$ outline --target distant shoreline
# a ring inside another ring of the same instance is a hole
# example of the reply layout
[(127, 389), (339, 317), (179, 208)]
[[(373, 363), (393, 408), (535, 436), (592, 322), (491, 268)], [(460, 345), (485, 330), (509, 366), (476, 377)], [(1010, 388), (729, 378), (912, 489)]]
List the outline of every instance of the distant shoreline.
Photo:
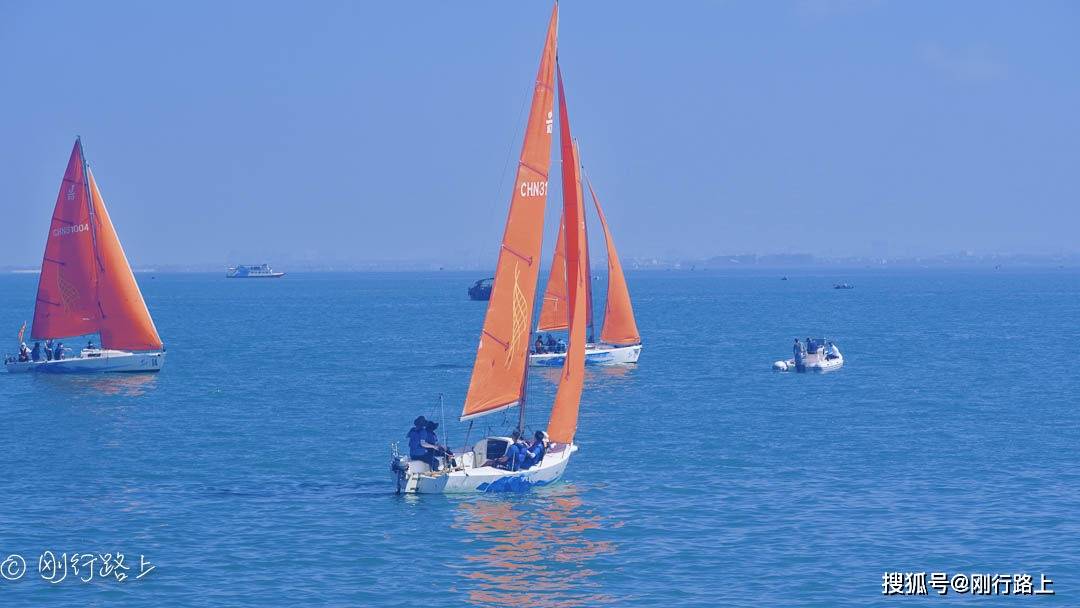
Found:
[[(627, 271), (712, 271), (749, 270), (785, 272), (824, 270), (909, 269), (1003, 270), (1080, 268), (1080, 254), (985, 254), (958, 253), (934, 256), (886, 258), (848, 257), (828, 258), (802, 254), (745, 254), (716, 256), (699, 259), (684, 259), (657, 257), (629, 257), (620, 260)], [(460, 272), (490, 275), (493, 267), (477, 264), (443, 263), (428, 261), (389, 260), (360, 262), (320, 262), (275, 263), (289, 274), (337, 272)], [(135, 273), (221, 273), (224, 277), (226, 265), (214, 263), (162, 264), (136, 266)], [(38, 274), (39, 268), (22, 265), (0, 265), (0, 273), (21, 274)], [(600, 273), (604, 267), (603, 259), (595, 259), (593, 272)], [(547, 265), (540, 269), (546, 273)]]

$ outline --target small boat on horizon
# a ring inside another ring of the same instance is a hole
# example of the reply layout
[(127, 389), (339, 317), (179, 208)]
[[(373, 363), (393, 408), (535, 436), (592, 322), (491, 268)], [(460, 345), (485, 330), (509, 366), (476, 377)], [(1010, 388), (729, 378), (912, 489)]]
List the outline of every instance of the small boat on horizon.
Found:
[[(19, 333), (20, 355), (4, 359), (8, 372), (84, 373), (89, 372), (158, 372), (164, 366), (165, 350), (133, 274), (96, 182), (85, 158), (81, 138), (77, 138), (57, 198), (42, 262), (30, 338), (39, 342), (31, 352), (22, 341), (24, 327)], [(78, 341), (89, 336), (87, 346), (72, 357), (63, 357), (63, 340)], [(40, 341), (46, 341), (45, 356), (41, 356)], [(54, 339), (59, 356), (48, 345)], [(98, 336), (99, 347), (94, 346), (93, 335)]]
[(490, 299), (494, 277), (490, 277), (476, 281), (468, 290), (469, 299), (476, 301), (487, 301)]
[(854, 289), (854, 285), (847, 283), (836, 283), (838, 284), (834, 284), (834, 289), (840, 290), (853, 289)]
[(226, 278), (279, 278), (284, 276), (285, 272), (276, 272), (268, 264), (264, 263), (263, 264), (247, 265), (239, 265), (228, 267), (226, 273)]

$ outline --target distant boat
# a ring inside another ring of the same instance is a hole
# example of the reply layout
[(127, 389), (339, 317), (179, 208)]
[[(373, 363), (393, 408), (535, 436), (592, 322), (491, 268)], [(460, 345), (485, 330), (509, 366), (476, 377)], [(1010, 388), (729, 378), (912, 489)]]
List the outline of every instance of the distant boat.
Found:
[(494, 278), (487, 278), (476, 281), (468, 290), (469, 299), (477, 301), (486, 301), (490, 300)]
[(838, 283), (834, 285), (834, 289), (842, 290), (845, 289), (854, 289), (854, 285), (847, 283)]
[(42, 263), (30, 337), (35, 341), (56, 340), (59, 348), (62, 339), (79, 340), (97, 334), (99, 347), (94, 347), (92, 339), (72, 357), (21, 361), (15, 356), (4, 361), (8, 372), (80, 373), (85, 372), (157, 372), (163, 367), (165, 356), (163, 345), (131, 270), (95, 179), (86, 162), (81, 139), (76, 139), (56, 202)]
[[(581, 169), (579, 151), (575, 140), (572, 148), (578, 197), (583, 199), (582, 175), (593, 202), (605, 237), (608, 265), (607, 299), (599, 343), (594, 340), (592, 282), (586, 282), (586, 308), (589, 342), (586, 346), (585, 361), (587, 365), (609, 365), (632, 364), (638, 361), (642, 348), (641, 338), (638, 330), (626, 281), (610, 229), (591, 182)], [(537, 331), (546, 332), (568, 330), (567, 286), (565, 256), (565, 224), (561, 220), (550, 272), (541, 308)], [(566, 358), (565, 349), (560, 345), (543, 344), (540, 349), (534, 348), (530, 355), (530, 365), (556, 367), (563, 365)], [(585, 265), (589, 264), (588, 243), (583, 244)], [(587, 231), (585, 219), (582, 215), (583, 230)]]
[(266, 263), (255, 265), (240, 265), (229, 267), (226, 273), (226, 278), (279, 278), (284, 276), (285, 272), (276, 272)]
[[(557, 3), (551, 16), (528, 119), (509, 212), (499, 251), (492, 296), (488, 305), (474, 360), (474, 365), (460, 420), (470, 420), (470, 431), (475, 418), (518, 407), (517, 432), (524, 431), (528, 378), (527, 360), (533, 308), (536, 296), (552, 138), (551, 126), (555, 79)], [(399, 492), (417, 493), (518, 492), (553, 483), (561, 477), (577, 447), (574, 442), (584, 379), (585, 321), (585, 289), (588, 275), (582, 252), (584, 237), (583, 225), (575, 219), (583, 215), (582, 199), (564, 191), (563, 212), (571, 219), (571, 231), (565, 251), (571, 287), (570, 346), (545, 431), (529, 434), (549, 442), (538, 461), (528, 468), (494, 466), (488, 462), (511, 454), (512, 437), (490, 436), (464, 448), (457, 454), (431, 457), (439, 470), (432, 471), (429, 462), (394, 452), (390, 464)], [(569, 141), (569, 125), (563, 119), (560, 132), (564, 158)], [(574, 170), (568, 162), (562, 166), (564, 184), (572, 179), (565, 174)], [(566, 117), (560, 102), (560, 115)]]

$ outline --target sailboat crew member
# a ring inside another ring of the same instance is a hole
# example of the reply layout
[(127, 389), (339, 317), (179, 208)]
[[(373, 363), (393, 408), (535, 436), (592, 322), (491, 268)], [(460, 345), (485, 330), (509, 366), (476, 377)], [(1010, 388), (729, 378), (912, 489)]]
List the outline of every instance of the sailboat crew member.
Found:
[(439, 443), (437, 434), (435, 432), (438, 426), (437, 422), (428, 420), (425, 426), (426, 436), (424, 440), (430, 445), (435, 447), (431, 448), (436, 456), (442, 456), (453, 455), (453, 452), (446, 447)]
[(409, 453), (411, 459), (418, 460), (427, 463), (433, 472), (439, 470), (438, 461), (435, 456), (437, 445), (433, 445), (428, 439), (427, 421), (425, 417), (421, 415), (414, 420), (414, 425), (408, 432), (406, 436), (409, 441)]
[(516, 471), (520, 468), (524, 458), (524, 447), (521, 443), (520, 430), (514, 430), (511, 435), (511, 442), (503, 456), (498, 458), (486, 461), (482, 466), (492, 466), (510, 471)]
[(524, 450), (524, 457), (521, 468), (527, 469), (537, 465), (542, 461), (546, 448), (546, 442), (547, 436), (545, 432), (539, 430), (535, 432), (533, 442)]

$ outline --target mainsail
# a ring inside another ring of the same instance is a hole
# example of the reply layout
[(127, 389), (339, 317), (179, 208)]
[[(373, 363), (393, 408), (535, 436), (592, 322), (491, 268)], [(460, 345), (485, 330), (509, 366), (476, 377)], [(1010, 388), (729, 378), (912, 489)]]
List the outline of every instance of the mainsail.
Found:
[(566, 243), (566, 265), (568, 300), (571, 304), (569, 312), (569, 343), (566, 357), (548, 425), (549, 440), (554, 444), (571, 444), (577, 427), (578, 413), (583, 386), (586, 336), (587, 304), (587, 288), (590, 278), (587, 272), (585, 247), (586, 235), (581, 191), (578, 186), (580, 179), (580, 169), (576, 148), (572, 142), (562, 77), (559, 69), (558, 80), (561, 158), (562, 157), (563, 209)]
[(538, 71), (506, 225), (498, 258), (494, 282), (461, 419), (466, 419), (518, 405), (524, 398), (529, 342), (539, 269), (543, 222), (551, 155), (551, 139), (553, 124), (554, 74), (557, 45), (558, 4), (552, 12)]
[(81, 141), (77, 140), (72, 151), (55, 205), (42, 263), (31, 334), (34, 340), (59, 338), (97, 333), (99, 313), (97, 306), (97, 266), (95, 261), (86, 170)]
[(608, 265), (608, 288), (604, 319), (600, 337), (604, 343), (619, 345), (639, 344), (641, 340), (636, 323), (627, 284), (610, 230), (596, 194), (589, 179), (585, 179), (602, 227), (606, 241)]
[(33, 339), (51, 339), (99, 333), (102, 347), (133, 350), (160, 350), (162, 344), (137, 285), (95, 181), (87, 166), (81, 143), (77, 140), (71, 155), (54, 211), (42, 265), (32, 330)]

